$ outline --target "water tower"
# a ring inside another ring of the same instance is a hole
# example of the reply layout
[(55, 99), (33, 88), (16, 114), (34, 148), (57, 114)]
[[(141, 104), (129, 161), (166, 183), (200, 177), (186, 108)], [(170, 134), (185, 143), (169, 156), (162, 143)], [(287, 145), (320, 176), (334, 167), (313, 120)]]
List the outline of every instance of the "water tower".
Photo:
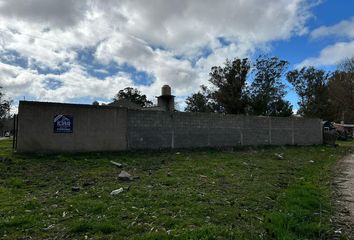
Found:
[(174, 110), (174, 100), (175, 96), (171, 95), (171, 87), (168, 85), (163, 85), (161, 89), (161, 96), (157, 97), (158, 101), (158, 106), (162, 108), (163, 110), (173, 112)]

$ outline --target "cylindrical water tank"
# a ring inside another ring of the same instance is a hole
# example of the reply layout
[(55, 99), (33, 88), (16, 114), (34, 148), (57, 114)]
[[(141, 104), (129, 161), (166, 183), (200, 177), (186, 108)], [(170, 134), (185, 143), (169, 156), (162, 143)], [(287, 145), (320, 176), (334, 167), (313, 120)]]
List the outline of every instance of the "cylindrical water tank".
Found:
[(171, 87), (168, 85), (164, 85), (162, 86), (161, 95), (165, 96), (166, 95), (171, 95)]

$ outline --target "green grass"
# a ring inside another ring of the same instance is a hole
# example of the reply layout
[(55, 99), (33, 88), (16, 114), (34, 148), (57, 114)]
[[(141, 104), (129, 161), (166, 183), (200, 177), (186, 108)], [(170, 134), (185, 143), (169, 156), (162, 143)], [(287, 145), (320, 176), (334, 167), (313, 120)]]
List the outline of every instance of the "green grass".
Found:
[[(150, 151), (107, 153), (65, 154), (48, 155), (42, 154), (12, 154), (10, 141), (0, 141), (0, 210), (0, 239), (15, 239), (21, 237), (32, 237), (32, 239), (52, 239), (56, 237), (60, 239), (81, 239), (85, 237), (99, 239), (323, 239), (330, 237), (333, 231), (331, 224), (330, 185), (333, 165), (351, 148), (350, 143), (336, 148), (320, 146), (296, 147), (271, 147), (247, 148), (230, 151), (211, 149), (154, 152)], [(126, 164), (125, 170), (141, 178), (130, 182), (121, 182), (116, 178), (121, 170), (110, 164), (111, 160)], [(124, 187), (124, 192), (116, 196), (111, 196), (110, 191)], [(284, 153), (284, 160), (279, 160), (274, 153)], [(80, 186), (80, 192), (72, 192), (72, 186)]]

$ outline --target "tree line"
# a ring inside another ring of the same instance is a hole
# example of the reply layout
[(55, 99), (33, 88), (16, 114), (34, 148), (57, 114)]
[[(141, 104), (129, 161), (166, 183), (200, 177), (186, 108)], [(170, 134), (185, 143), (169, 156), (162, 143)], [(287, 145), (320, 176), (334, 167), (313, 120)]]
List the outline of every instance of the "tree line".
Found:
[(286, 79), (289, 84), (295, 91), (299, 97), (298, 102), (299, 107), (297, 114), (306, 117), (316, 117), (327, 120), (336, 121), (354, 122), (354, 58), (344, 60), (334, 72), (329, 72), (310, 66), (288, 71), (289, 62), (276, 57), (270, 57), (262, 55), (257, 58), (254, 62), (247, 58), (236, 58), (232, 60), (226, 60), (224, 66), (213, 66), (209, 74), (209, 87), (202, 85), (199, 91), (186, 98), (186, 112), (213, 112), (233, 114), (241, 114), (271, 116), (291, 116), (293, 113), (293, 107), (289, 101), (284, 98), (287, 92)]
[[(298, 95), (298, 114), (304, 117), (314, 117), (337, 122), (342, 121), (354, 124), (354, 57), (342, 61), (334, 71), (330, 72), (310, 66), (288, 71), (289, 62), (276, 57), (270, 57), (262, 55), (253, 62), (247, 58), (236, 58), (232, 60), (226, 60), (224, 66), (213, 66), (209, 74), (209, 80), (210, 86), (201, 85), (200, 90), (187, 98), (185, 112), (210, 112), (234, 114), (241, 114), (271, 116), (292, 116), (294, 107), (284, 98), (287, 92), (286, 80)], [(114, 97), (113, 102), (124, 98), (131, 101), (142, 107), (152, 106), (152, 102), (137, 89), (129, 87), (119, 91)], [(9, 113), (11, 101), (5, 99), (0, 86), (0, 119), (7, 117)], [(97, 100), (93, 104), (98, 104)]]

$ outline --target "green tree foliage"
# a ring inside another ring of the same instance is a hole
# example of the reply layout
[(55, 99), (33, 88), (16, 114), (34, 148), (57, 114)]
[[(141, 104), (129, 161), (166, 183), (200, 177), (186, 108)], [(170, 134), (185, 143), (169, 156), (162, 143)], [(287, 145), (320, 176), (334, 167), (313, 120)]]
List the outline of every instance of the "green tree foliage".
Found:
[[(1, 85), (0, 87), (0, 120), (10, 117), (10, 109), (11, 101), (4, 99), (5, 94), (1, 91), (2, 89)], [(1, 120), (0, 122), (0, 127), (4, 126), (3, 125), (3, 123)]]
[(288, 63), (275, 57), (271, 58), (261, 57), (256, 60), (254, 75), (255, 79), (252, 84), (249, 90), (246, 83), (249, 76), (251, 67), (251, 63), (247, 58), (243, 59), (235, 58), (233, 61), (227, 60), (223, 67), (212, 67), (211, 69), (209, 82), (212, 84), (212, 88), (208, 89), (203, 86), (201, 91), (187, 98), (186, 103), (187, 104), (186, 111), (209, 112), (221, 112), (235, 114), (242, 114), (247, 113), (260, 115), (277, 116), (290, 116), (292, 113), (292, 107), (289, 102), (283, 100), (285, 93), (285, 85), (280, 82)]
[[(215, 66), (211, 68), (209, 83), (212, 83), (210, 88), (203, 86), (200, 91), (187, 98), (186, 103), (187, 104), (186, 111), (205, 112), (219, 112), (235, 114), (248, 114), (270, 116), (288, 116), (292, 115), (292, 107), (289, 101), (284, 100), (286, 92), (286, 86), (283, 81), (284, 74), (288, 81), (294, 88), (299, 97), (298, 103), (299, 107), (298, 113), (305, 117), (315, 117), (330, 120), (354, 123), (354, 57), (346, 60), (341, 63), (336, 71), (332, 73), (313, 67), (305, 67), (287, 72), (288, 62), (275, 57), (260, 56), (252, 65), (248, 59), (241, 59), (235, 58), (233, 61), (227, 60), (223, 67)], [(250, 75), (251, 66), (254, 68)], [(248, 85), (246, 80), (250, 80)]]
[(147, 107), (152, 105), (152, 102), (147, 99), (146, 95), (141, 93), (138, 89), (130, 87), (127, 87), (117, 93), (113, 99), (113, 101), (118, 101), (122, 99), (125, 99), (137, 104), (142, 107)]
[(294, 70), (287, 73), (287, 79), (294, 87), (296, 92), (299, 96), (299, 108), (298, 113), (305, 117), (316, 117), (324, 119), (330, 118), (329, 110), (328, 89), (328, 85), (330, 74), (322, 70), (317, 69), (313, 67), (304, 67), (299, 70)]
[(246, 112), (248, 97), (247, 98), (246, 83), (247, 77), (250, 71), (251, 66), (250, 62), (247, 58), (241, 59), (236, 58), (232, 61), (227, 59), (224, 67), (216, 66), (212, 67), (211, 69), (209, 82), (213, 85), (214, 91), (211, 91), (210, 98), (217, 104), (217, 108), (222, 112), (233, 114), (242, 114)]
[(2, 89), (1, 85), (0, 87), (0, 119), (2, 119), (8, 117), (9, 117), (10, 107), (11, 101), (4, 99), (5, 94), (1, 91)]
[(215, 111), (212, 101), (211, 103), (210, 94), (206, 86), (202, 85), (201, 87), (201, 91), (198, 91), (198, 92), (191, 95), (192, 96), (187, 97), (186, 102), (187, 105), (185, 109), (186, 112), (213, 112)]
[(251, 84), (250, 89), (250, 95), (251, 113), (255, 115), (272, 116), (292, 116), (292, 106), (290, 102), (283, 100), (286, 93), (285, 89), (286, 85), (282, 83), (282, 78), (288, 66), (288, 62), (280, 59), (276, 57), (272, 57), (260, 56), (256, 61), (254, 65), (254, 78)]
[(293, 113), (292, 106), (290, 102), (285, 100), (281, 98), (280, 98), (273, 101), (269, 103), (268, 108), (265, 114), (267, 116), (287, 117), (291, 116)]
[(339, 121), (343, 121), (347, 123), (354, 123), (354, 56), (350, 59), (345, 59), (338, 67), (338, 68), (331, 77), (329, 81), (329, 97), (332, 120), (339, 122)]

